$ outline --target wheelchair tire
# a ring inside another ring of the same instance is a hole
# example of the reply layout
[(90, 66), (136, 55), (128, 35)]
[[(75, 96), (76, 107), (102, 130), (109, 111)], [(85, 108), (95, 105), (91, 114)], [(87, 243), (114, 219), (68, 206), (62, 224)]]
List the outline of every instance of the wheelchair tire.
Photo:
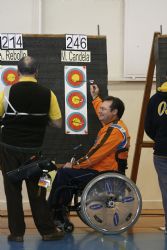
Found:
[(133, 225), (134, 225), (138, 218), (141, 212), (142, 206), (142, 200), (141, 195), (136, 185), (130, 179), (123, 175), (116, 173), (108, 172), (99, 175), (90, 181), (86, 186), (83, 191), (81, 198), (81, 205), (80, 218), (83, 218), (84, 222), (97, 231), (104, 234), (116, 234), (123, 233)]
[(70, 223), (65, 223), (63, 228), (64, 232), (69, 233), (73, 232), (74, 228), (74, 227), (73, 223), (69, 222)]

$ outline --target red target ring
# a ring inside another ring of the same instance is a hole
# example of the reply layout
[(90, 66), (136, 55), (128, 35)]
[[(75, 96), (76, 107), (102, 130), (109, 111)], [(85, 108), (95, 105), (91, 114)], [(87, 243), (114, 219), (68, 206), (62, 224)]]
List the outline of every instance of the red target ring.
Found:
[(85, 105), (86, 99), (83, 93), (79, 91), (72, 91), (67, 95), (66, 99), (67, 103), (71, 108), (76, 109), (80, 109)]
[(84, 74), (81, 70), (77, 69), (72, 69), (67, 72), (66, 80), (69, 85), (73, 87), (80, 87), (84, 84), (85, 80), (85, 78)]
[(67, 119), (67, 123), (69, 128), (73, 131), (78, 132), (84, 129), (86, 125), (86, 121), (84, 116), (82, 114), (78, 113), (72, 113)]
[(2, 83), (3, 81), (4, 85), (12, 85), (18, 82), (19, 78), (18, 74), (16, 69), (12, 68), (7, 68), (2, 74), (1, 79), (2, 77)]

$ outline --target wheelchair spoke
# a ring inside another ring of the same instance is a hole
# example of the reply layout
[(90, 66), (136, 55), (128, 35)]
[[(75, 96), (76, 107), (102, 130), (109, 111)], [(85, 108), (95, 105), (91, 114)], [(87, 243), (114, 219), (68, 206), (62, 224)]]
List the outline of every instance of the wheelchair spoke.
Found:
[(123, 203), (131, 202), (134, 201), (134, 197), (130, 196), (126, 196), (128, 197), (123, 197), (122, 200)]
[(117, 226), (119, 223), (119, 216), (118, 212), (115, 212), (113, 218), (114, 225)]
[(112, 185), (111, 184), (107, 182), (106, 184), (105, 182), (105, 189), (107, 193), (107, 194), (111, 194), (112, 192)]

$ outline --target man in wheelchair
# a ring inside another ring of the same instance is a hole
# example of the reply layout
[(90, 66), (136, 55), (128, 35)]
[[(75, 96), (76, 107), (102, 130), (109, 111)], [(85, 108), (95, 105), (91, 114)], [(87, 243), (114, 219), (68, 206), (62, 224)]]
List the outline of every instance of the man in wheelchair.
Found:
[(49, 197), (48, 201), (50, 208), (54, 211), (55, 221), (61, 221), (62, 224), (65, 217), (66, 209), (71, 201), (73, 197), (73, 188), (68, 189), (62, 187), (67, 187), (67, 185), (76, 185), (80, 186), (82, 184), (86, 185), (92, 178), (100, 172), (105, 171), (117, 171), (125, 175), (125, 170), (127, 167), (127, 161), (130, 137), (126, 126), (122, 120), (120, 120), (124, 112), (125, 107), (123, 102), (119, 98), (111, 96), (108, 97), (102, 101), (99, 95), (99, 90), (98, 85), (94, 84), (90, 86), (90, 92), (93, 100), (92, 102), (96, 113), (98, 117), (102, 124), (102, 127), (98, 133), (95, 143), (90, 149), (87, 154), (78, 160), (74, 160), (65, 164), (63, 168), (59, 169), (53, 182), (52, 188)]

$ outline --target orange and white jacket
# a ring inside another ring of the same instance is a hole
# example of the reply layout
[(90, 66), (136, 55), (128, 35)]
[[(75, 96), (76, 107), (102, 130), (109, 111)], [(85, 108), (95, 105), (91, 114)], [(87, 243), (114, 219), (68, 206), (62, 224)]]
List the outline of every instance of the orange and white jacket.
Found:
[[(126, 126), (121, 119), (116, 123), (118, 124), (111, 123), (103, 126), (98, 133), (95, 144), (91, 148), (86, 155), (78, 160), (72, 167), (78, 169), (82, 168), (83, 169), (87, 168), (99, 171), (118, 170), (118, 163), (116, 159), (116, 155), (119, 149), (125, 149), (123, 152), (119, 153), (119, 159), (124, 159), (126, 160), (128, 156), (128, 152), (129, 144), (130, 139), (127, 127)], [(98, 96), (96, 99), (92, 101), (94, 107), (97, 114), (98, 116), (98, 111), (102, 101)]]

